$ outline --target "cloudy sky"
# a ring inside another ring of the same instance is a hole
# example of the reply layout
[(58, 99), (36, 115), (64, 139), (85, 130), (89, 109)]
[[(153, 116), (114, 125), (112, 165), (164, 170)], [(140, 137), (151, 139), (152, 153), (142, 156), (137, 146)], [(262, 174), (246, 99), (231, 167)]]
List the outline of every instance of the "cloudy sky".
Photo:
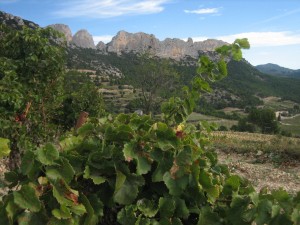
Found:
[(294, 0), (59, 0), (0, 0), (0, 10), (10, 13), (35, 22), (42, 26), (57, 23), (63, 23), (69, 25), (73, 33), (83, 28), (88, 30), (93, 36), (96, 43), (101, 40), (108, 43), (119, 30), (125, 30), (129, 32), (143, 32), (153, 34), (161, 40), (168, 37), (186, 39), (191, 36), (196, 42), (214, 37), (231, 43), (235, 38), (248, 37), (252, 48), (244, 52), (244, 57), (254, 65), (269, 63), (274, 63), (293, 69), (300, 69), (300, 0)]

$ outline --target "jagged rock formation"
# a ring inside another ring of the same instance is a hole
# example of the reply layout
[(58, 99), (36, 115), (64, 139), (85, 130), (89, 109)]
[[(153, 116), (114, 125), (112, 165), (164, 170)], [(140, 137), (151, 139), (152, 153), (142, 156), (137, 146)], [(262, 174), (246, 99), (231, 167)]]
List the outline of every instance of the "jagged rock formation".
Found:
[(34, 29), (35, 28), (39, 27), (38, 25), (32, 22), (21, 18), (4, 12), (2, 11), (0, 11), (0, 23), (3, 24), (7, 25), (14, 28), (15, 29), (21, 29), (24, 25)]
[[(96, 49), (96, 48), (102, 52), (110, 52), (119, 54), (132, 52), (137, 53), (148, 53), (159, 57), (177, 59), (182, 59), (188, 56), (194, 58), (198, 58), (200, 53), (214, 51), (215, 48), (226, 44), (225, 42), (211, 39), (200, 42), (195, 42), (190, 38), (186, 41), (175, 38), (174, 39), (168, 38), (162, 41), (158, 39), (152, 34), (147, 34), (142, 32), (134, 33), (129, 33), (125, 31), (121, 31), (107, 44), (100, 42), (95, 46), (92, 35), (86, 30), (79, 30), (72, 38), (72, 33), (69, 27), (63, 24), (55, 24), (49, 26), (64, 34), (70, 47), (76, 46), (82, 48), (89, 48)], [(0, 11), (0, 22), (7, 24), (20, 30), (23, 25), (33, 28), (39, 27), (38, 25), (30, 21), (24, 20), (20, 18)]]
[(78, 47), (85, 48), (91, 48), (95, 49), (96, 48), (94, 43), (92, 35), (87, 31), (88, 30), (83, 29), (81, 30), (80, 30), (73, 36), (72, 43)]
[(159, 40), (155, 38), (155, 36), (140, 32), (135, 34), (129, 33), (125, 31), (119, 31), (115, 37), (114, 36), (111, 42), (107, 44), (107, 51), (110, 52), (114, 52), (119, 54), (123, 52), (134, 52), (141, 53), (143, 52), (156, 53), (160, 47)]
[(180, 39), (174, 38), (175, 39), (168, 38), (163, 41), (159, 41), (154, 35), (146, 34), (141, 32), (137, 33), (129, 33), (125, 31), (121, 31), (114, 37), (113, 37), (112, 41), (106, 45), (108, 52), (114, 52), (120, 54), (123, 52), (127, 53), (131, 52), (140, 53), (148, 53), (153, 54), (159, 57), (178, 59), (184, 58), (186, 56), (190, 56), (194, 58), (198, 58), (200, 51), (214, 51), (215, 48), (226, 44), (225, 42), (217, 40), (211, 39), (201, 42), (194, 42), (190, 37), (186, 42)]
[(49, 27), (51, 27), (56, 30), (64, 34), (66, 38), (67, 43), (70, 43), (72, 40), (72, 34), (71, 30), (68, 25), (62, 24), (52, 24), (54, 25), (49, 25)]
[(106, 51), (106, 44), (104, 42), (100, 41), (96, 46), (96, 50), (97, 49), (104, 52)]

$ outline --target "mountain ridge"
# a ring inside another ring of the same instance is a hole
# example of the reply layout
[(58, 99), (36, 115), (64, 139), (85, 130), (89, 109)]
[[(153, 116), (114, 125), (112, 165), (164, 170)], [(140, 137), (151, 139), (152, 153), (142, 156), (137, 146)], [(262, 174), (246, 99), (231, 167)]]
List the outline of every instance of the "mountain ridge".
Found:
[[(122, 30), (115, 35), (110, 42), (106, 44), (101, 41), (95, 46), (91, 37), (87, 30), (79, 30), (73, 37), (69, 42), (75, 44), (77, 47), (98, 49), (104, 52), (111, 52), (119, 54), (132, 52), (144, 54), (145, 53), (151, 54), (159, 57), (164, 58), (181, 59), (187, 56), (194, 58), (199, 58), (199, 51), (214, 51), (214, 49), (228, 43), (220, 40), (210, 39), (201, 42), (195, 42), (190, 38), (186, 41), (176, 38), (166, 38), (165, 40), (161, 41), (152, 34), (148, 34), (143, 32), (132, 33)], [(70, 30), (64, 28), (68, 25), (58, 24), (48, 25), (63, 33), (66, 37), (70, 37)]]
[(300, 78), (300, 69), (297, 70), (291, 69), (284, 67), (280, 66), (276, 64), (270, 63), (266, 63), (268, 64), (263, 64), (255, 66), (255, 68), (259, 70), (260, 72), (271, 75), (275, 76), (284, 77), (289, 77)]

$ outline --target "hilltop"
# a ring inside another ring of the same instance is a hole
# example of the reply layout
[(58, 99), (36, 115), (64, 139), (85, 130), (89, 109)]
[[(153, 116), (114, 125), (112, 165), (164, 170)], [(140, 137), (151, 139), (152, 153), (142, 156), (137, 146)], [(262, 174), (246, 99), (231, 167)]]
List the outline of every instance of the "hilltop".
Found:
[(269, 64), (257, 65), (256, 68), (263, 73), (265, 73), (271, 75), (282, 77), (287, 77), (300, 78), (300, 70), (295, 70), (283, 67), (280, 66), (276, 64), (268, 63)]

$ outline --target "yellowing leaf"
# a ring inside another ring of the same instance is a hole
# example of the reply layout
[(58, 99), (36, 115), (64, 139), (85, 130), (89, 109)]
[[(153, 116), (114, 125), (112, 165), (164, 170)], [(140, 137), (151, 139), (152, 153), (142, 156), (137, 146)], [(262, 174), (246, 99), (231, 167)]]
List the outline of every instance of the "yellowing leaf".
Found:
[(10, 151), (11, 151), (9, 147), (9, 141), (8, 139), (0, 138), (0, 158), (4, 157), (9, 155)]

